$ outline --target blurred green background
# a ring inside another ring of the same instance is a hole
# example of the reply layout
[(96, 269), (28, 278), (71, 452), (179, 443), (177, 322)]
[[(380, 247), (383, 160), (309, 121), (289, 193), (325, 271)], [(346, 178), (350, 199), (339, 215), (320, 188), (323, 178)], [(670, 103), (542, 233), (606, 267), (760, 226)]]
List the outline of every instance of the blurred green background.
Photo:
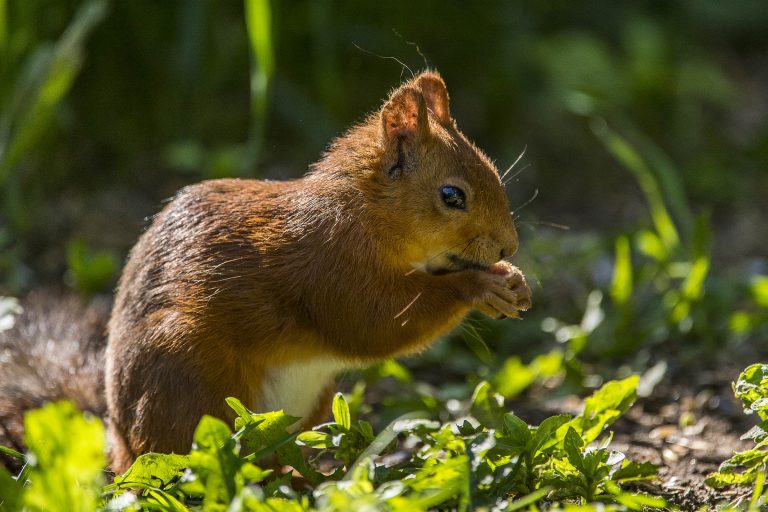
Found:
[(241, 176), (282, 179), (300, 176), (336, 135), (378, 107), (390, 89), (426, 65), (438, 69), (448, 83), (454, 116), (465, 133), (489, 154), (503, 171), (525, 151), (507, 191), (519, 215), (522, 248), (517, 261), (533, 281), (539, 322), (529, 322), (533, 337), (572, 341), (610, 323), (602, 347), (610, 353), (679, 335), (714, 341), (758, 339), (764, 351), (768, 263), (768, 10), (763, 0), (733, 2), (689, 1), (386, 2), (276, 1), (124, 1), (0, 0), (0, 294), (20, 294), (40, 286), (67, 286), (88, 293), (111, 291), (126, 253), (151, 215), (181, 186), (210, 177)]

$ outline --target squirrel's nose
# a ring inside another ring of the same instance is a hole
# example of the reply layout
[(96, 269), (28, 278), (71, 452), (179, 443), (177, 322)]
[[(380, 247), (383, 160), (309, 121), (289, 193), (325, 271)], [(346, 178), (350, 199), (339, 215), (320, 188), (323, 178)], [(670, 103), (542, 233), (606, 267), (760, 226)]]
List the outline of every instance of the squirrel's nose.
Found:
[(501, 248), (500, 255), (500, 259), (504, 259), (513, 255), (517, 252), (518, 246), (518, 241), (517, 232), (513, 224), (504, 237), (501, 238), (500, 242)]
[(500, 259), (504, 259), (513, 255), (516, 253), (518, 245), (516, 241), (515, 243), (501, 249), (500, 254)]

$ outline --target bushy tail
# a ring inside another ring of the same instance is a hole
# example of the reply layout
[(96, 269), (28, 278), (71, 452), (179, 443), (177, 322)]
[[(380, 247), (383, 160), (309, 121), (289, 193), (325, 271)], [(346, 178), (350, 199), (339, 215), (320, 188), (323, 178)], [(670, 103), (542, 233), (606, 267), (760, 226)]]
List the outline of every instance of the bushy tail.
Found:
[[(103, 418), (106, 411), (103, 380), (104, 368), (103, 362), (109, 306), (108, 300), (95, 300), (88, 304), (76, 297), (64, 297), (48, 292), (37, 292), (29, 295), (22, 305), (23, 311), (14, 318), (8, 311), (5, 316), (0, 311), (0, 444), (23, 452), (23, 416), (26, 411), (39, 407), (48, 401), (64, 399), (71, 400), (81, 409)], [(0, 458), (9, 468), (15, 465), (13, 460)], [(11, 303), (5, 302), (6, 310)]]

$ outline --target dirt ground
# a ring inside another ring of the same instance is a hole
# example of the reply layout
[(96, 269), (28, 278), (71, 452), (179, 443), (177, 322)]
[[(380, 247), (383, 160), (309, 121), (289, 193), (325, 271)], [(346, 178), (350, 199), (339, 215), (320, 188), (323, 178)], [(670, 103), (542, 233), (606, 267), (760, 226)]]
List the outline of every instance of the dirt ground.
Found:
[(712, 506), (719, 502), (738, 500), (742, 491), (713, 489), (705, 484), (705, 478), (736, 451), (748, 449), (751, 443), (739, 439), (753, 424), (753, 418), (744, 414), (733, 396), (730, 383), (738, 374), (738, 370), (733, 374), (724, 372), (720, 375), (705, 372), (701, 375), (683, 375), (687, 379), (661, 383), (650, 397), (640, 399), (632, 409), (615, 426), (614, 449), (624, 452), (630, 459), (640, 462), (650, 461), (659, 467), (658, 481), (640, 486), (644, 491), (660, 495), (684, 510), (693, 510), (705, 506)]

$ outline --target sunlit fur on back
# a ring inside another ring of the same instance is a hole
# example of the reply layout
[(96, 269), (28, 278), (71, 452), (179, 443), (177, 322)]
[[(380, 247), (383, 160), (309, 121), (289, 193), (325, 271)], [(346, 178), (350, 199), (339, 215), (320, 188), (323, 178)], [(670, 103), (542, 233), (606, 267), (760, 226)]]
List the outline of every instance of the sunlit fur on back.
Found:
[[(187, 187), (163, 210), (133, 248), (121, 278), (109, 328), (106, 379), (114, 469), (121, 472), (140, 454), (149, 451), (187, 451), (197, 419), (204, 413), (230, 419), (224, 399), (235, 395), (253, 410), (280, 405), (290, 411), (297, 403), (317, 405), (300, 410), (308, 424), (323, 416), (333, 379), (297, 388), (284, 381), (284, 374), (300, 374), (303, 364), (315, 375), (330, 375), (337, 367), (363, 364), (419, 350), (457, 325), (472, 307), (494, 316), (528, 308), (529, 298), (522, 274), (508, 264), (494, 273), (486, 270), (517, 249), (517, 237), (499, 175), (489, 160), (460, 133), (450, 115), (447, 92), (441, 77), (428, 71), (393, 91), (381, 110), (334, 142), (306, 177), (294, 181), (216, 180)], [(447, 207), (441, 191), (445, 186), (458, 187), (466, 194), (466, 208)]]

